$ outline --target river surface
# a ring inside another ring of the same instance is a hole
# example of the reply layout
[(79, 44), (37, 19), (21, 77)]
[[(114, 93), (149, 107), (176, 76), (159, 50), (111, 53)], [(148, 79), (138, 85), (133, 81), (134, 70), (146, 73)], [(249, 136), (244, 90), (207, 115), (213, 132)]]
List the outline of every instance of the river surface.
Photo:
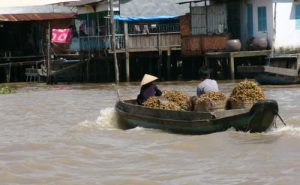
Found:
[[(280, 86), (262, 86), (268, 98), (276, 99), (279, 105), (280, 113), (288, 126), (285, 126), (277, 119), (277, 127), (266, 132), (253, 134), (236, 131), (232, 129), (222, 132), (205, 135), (182, 135), (168, 133), (156, 130), (139, 128), (128, 130), (122, 130), (118, 125), (113, 107), (118, 98), (124, 99), (136, 97), (139, 91), (139, 84), (122, 84), (117, 88), (112, 84), (100, 84), (60, 85), (48, 86), (41, 84), (9, 84), (18, 89), (16, 94), (0, 95), (0, 185), (7, 185), (199, 185), (203, 184), (222, 185), (299, 185), (300, 178), (300, 85)], [(158, 83), (160, 90), (177, 90), (185, 92), (190, 95), (194, 95), (197, 82), (179, 82), (175, 83)], [(221, 82), (219, 85), (221, 90), (228, 95), (236, 84), (235, 82)]]

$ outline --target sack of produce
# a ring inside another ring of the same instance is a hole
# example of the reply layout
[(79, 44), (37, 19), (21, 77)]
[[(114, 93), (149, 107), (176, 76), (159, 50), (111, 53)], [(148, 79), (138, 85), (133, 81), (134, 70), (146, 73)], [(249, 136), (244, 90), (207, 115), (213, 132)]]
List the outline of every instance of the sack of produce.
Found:
[(257, 101), (266, 99), (265, 98), (265, 95), (263, 91), (256, 82), (245, 80), (241, 82), (233, 89), (229, 99), (230, 103), (232, 109), (251, 108)]
[(197, 98), (194, 109), (195, 111), (204, 112), (212, 112), (225, 110), (226, 104), (227, 99), (224, 93), (220, 92), (211, 92), (202, 95)]
[(257, 102), (255, 101), (247, 101), (232, 99), (230, 99), (231, 110), (232, 109), (249, 109)]

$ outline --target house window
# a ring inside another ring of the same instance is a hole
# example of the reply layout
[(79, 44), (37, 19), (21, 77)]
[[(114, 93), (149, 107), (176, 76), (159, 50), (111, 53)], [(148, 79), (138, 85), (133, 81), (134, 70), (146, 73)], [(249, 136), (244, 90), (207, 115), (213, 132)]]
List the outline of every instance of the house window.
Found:
[(267, 30), (267, 26), (266, 11), (266, 7), (258, 7), (258, 31), (265, 31)]
[(296, 27), (297, 30), (300, 30), (300, 4), (299, 4), (295, 6), (295, 13)]

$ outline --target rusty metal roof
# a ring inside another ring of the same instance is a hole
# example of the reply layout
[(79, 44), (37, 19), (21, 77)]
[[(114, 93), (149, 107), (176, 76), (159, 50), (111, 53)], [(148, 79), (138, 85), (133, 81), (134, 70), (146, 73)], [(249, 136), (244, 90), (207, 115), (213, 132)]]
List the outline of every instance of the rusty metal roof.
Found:
[(13, 7), (17, 7), (34, 6), (39, 6), (44, 5), (57, 4), (61, 3), (62, 4), (72, 2), (81, 1), (79, 0), (7, 0), (5, 1), (1, 1), (0, 6), (0, 8), (6, 7), (4, 8)]
[(43, 5), (41, 6), (32, 6), (16, 7), (0, 8), (0, 21), (26, 21), (41, 20), (62, 19), (69, 18), (73, 18), (76, 16), (76, 12), (77, 12), (76, 8), (56, 5)]
[(107, 0), (80, 0), (82, 1), (78, 0), (80, 1), (69, 2), (68, 5), (69, 6), (82, 6), (90, 4), (93, 4), (101, 2), (107, 2)]

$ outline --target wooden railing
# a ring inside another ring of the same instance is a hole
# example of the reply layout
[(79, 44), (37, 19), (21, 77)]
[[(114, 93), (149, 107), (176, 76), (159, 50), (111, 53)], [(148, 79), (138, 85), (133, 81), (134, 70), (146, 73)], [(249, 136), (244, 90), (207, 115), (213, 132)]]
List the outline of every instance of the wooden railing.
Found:
[(128, 46), (129, 49), (156, 49), (160, 47), (160, 48), (179, 47), (181, 46), (181, 41), (180, 34), (175, 32), (173, 33), (157, 33), (142, 35), (129, 35), (128, 42), (127, 46)]
[[(180, 47), (181, 45), (181, 40), (180, 33), (178, 32), (174, 32), (172, 33), (160, 33), (138, 34), (129, 34), (128, 37), (127, 43), (125, 43), (125, 35), (123, 34), (117, 34), (116, 37), (116, 49), (119, 50), (124, 50), (127, 45), (127, 49), (132, 50), (138, 50), (143, 49), (154, 50), (160, 48), (165, 48)], [(80, 37), (80, 50), (83, 51), (89, 51), (93, 52), (106, 49), (110, 49), (111, 47), (111, 36), (83, 36), (85, 37)]]

